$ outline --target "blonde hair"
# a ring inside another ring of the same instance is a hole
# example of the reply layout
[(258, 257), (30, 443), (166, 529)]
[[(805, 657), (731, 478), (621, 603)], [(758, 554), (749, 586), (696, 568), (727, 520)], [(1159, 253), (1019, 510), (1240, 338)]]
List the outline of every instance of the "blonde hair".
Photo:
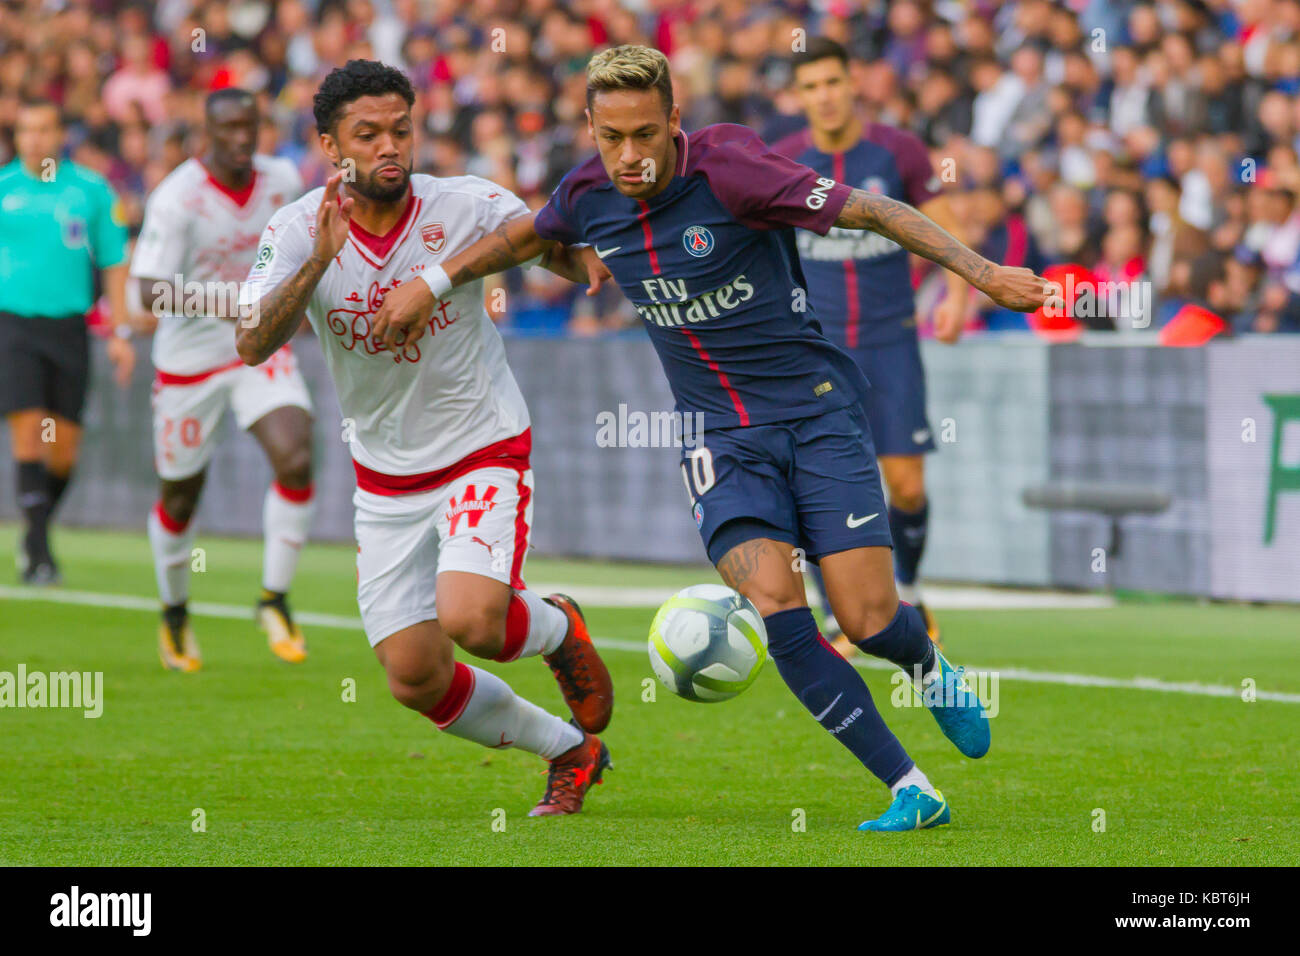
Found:
[(667, 111), (672, 111), (673, 97), (668, 59), (661, 51), (645, 46), (628, 44), (605, 50), (592, 57), (587, 68), (587, 101), (589, 109), (595, 93), (619, 90), (639, 90), (658, 89)]

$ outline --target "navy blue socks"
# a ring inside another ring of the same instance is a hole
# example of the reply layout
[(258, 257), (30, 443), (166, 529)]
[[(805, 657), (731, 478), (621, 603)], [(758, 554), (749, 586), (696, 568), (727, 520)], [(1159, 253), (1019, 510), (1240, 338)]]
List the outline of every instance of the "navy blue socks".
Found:
[(917, 512), (907, 512), (893, 505), (889, 506), (888, 518), (894, 549), (895, 577), (900, 584), (910, 586), (916, 582), (920, 562), (924, 551), (928, 521), (928, 500)]
[[(770, 653), (783, 680), (819, 723), (854, 754), (870, 772), (887, 785), (892, 785), (915, 766), (901, 744), (886, 725), (874, 704), (865, 684), (855, 668), (840, 656), (820, 635), (810, 608), (803, 607), (778, 612), (765, 618)], [(929, 644), (923, 625), (920, 633)], [(890, 638), (891, 643), (904, 639)]]

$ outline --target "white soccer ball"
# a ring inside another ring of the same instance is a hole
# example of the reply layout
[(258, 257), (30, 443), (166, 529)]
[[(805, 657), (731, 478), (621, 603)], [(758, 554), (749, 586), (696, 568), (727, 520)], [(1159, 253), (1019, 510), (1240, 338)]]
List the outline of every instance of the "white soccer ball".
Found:
[(734, 698), (754, 681), (767, 658), (767, 636), (762, 618), (750, 600), (722, 584), (704, 584), (685, 588), (661, 606), (651, 624), (649, 636), (649, 658), (654, 673), (667, 688), (683, 698), (699, 702), (718, 702)]

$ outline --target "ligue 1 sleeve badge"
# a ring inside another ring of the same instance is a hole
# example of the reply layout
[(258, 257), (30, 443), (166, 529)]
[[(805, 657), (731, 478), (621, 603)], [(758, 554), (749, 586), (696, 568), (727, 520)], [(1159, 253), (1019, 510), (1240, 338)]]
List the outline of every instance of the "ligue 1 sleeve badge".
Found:
[(444, 225), (440, 222), (423, 225), (421, 229), (421, 238), (426, 249), (432, 253), (439, 253), (444, 248), (446, 240)]
[(702, 257), (708, 255), (714, 247), (714, 239), (710, 231), (705, 226), (695, 225), (686, 229), (683, 234), (683, 243), (687, 252), (694, 257)]

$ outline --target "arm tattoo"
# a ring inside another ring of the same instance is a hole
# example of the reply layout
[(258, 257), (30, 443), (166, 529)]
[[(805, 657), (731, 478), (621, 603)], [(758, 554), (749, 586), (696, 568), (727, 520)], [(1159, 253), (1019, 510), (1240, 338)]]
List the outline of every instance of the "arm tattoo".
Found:
[(301, 323), (307, 302), (331, 260), (321, 258), (314, 254), (296, 272), (259, 300), (253, 322), (241, 317), (237, 331), (237, 348), (241, 357), (247, 364), (256, 365), (266, 360), (290, 339)]
[(993, 278), (994, 264), (962, 243), (932, 220), (911, 206), (888, 197), (853, 189), (835, 224), (844, 228), (872, 230), (893, 240), (906, 249), (943, 266), (981, 289)]
[(500, 272), (525, 262), (543, 252), (543, 241), (531, 229), (530, 216), (528, 237), (517, 240), (511, 237), (509, 228), (516, 220), (501, 224), (494, 231), (448, 261), (444, 267), (454, 287)]
[(576, 250), (557, 241), (547, 240), (545, 251), (539, 264), (555, 274), (581, 285), (588, 285), (588, 276)]

